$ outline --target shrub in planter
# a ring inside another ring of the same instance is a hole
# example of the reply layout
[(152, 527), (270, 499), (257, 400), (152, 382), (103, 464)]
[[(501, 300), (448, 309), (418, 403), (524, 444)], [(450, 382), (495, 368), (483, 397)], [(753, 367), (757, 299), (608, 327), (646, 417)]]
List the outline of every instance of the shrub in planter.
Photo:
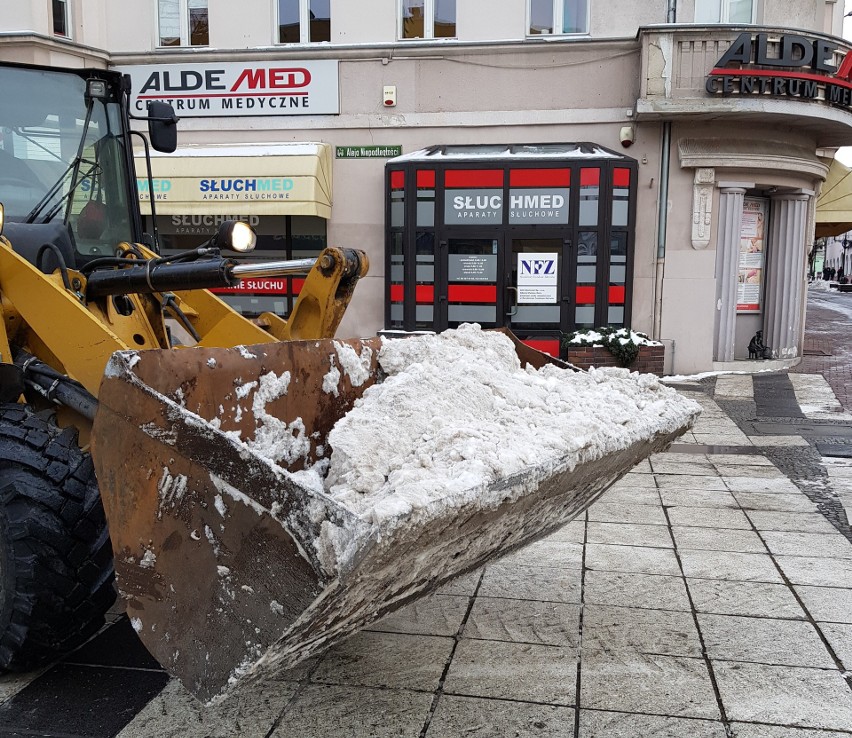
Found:
[(600, 328), (576, 331), (566, 335), (562, 340), (563, 346), (569, 349), (580, 347), (605, 347), (615, 358), (619, 366), (628, 367), (637, 359), (642, 345), (659, 345), (658, 342), (650, 340), (647, 335), (633, 331), (627, 328), (619, 328), (609, 326)]

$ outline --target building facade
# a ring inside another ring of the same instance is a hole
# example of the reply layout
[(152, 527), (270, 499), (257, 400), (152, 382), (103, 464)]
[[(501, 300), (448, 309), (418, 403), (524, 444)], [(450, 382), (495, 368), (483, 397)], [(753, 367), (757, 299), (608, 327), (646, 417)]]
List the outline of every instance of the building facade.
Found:
[[(358, 288), (340, 334), (369, 335), (382, 328), (441, 329), (468, 320), (511, 328), (535, 345), (557, 353), (563, 333), (607, 324), (627, 325), (665, 342), (668, 372), (687, 373), (725, 367), (747, 356), (747, 341), (760, 327), (778, 362), (793, 362), (801, 355), (809, 251), (813, 242), (815, 201), (836, 147), (852, 144), (852, 55), (841, 37), (843, 3), (821, 0), (511, 0), (495, 4), (486, 0), (242, 0), (157, 0), (122, 4), (101, 0), (35, 0), (6, 10), (0, 22), (0, 59), (51, 65), (114, 67), (131, 75), (135, 111), (143, 116), (147, 100), (167, 100), (181, 117), (178, 155), (153, 158), (151, 182), (139, 171), (142, 206), (156, 205), (158, 230), (166, 248), (182, 248), (206, 237), (223, 216), (247, 218), (260, 232), (260, 255), (309, 256), (325, 243), (365, 249), (371, 260), (370, 274)], [(245, 285), (227, 298), (248, 314), (270, 309), (285, 314), (299, 283)]]

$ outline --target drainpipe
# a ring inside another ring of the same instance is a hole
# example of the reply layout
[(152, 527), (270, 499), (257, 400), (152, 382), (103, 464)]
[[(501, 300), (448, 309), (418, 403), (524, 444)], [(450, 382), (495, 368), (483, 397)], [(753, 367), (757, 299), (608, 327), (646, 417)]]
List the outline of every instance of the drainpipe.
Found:
[[(657, 255), (655, 268), (654, 303), (654, 310), (652, 338), (659, 341), (661, 334), (662, 293), (664, 271), (667, 225), (669, 180), (671, 133), (671, 122), (665, 121), (662, 128), (662, 147), (661, 156), (657, 232)], [(672, 24), (677, 22), (677, 0), (667, 0), (666, 23)]]
[(677, 22), (676, 18), (677, 12), (677, 0), (668, 0), (667, 14), (666, 18), (666, 22), (671, 24)]
[(663, 283), (667, 228), (671, 133), (671, 122), (663, 122), (662, 133), (662, 145), (660, 171), (660, 185), (658, 198), (657, 251), (655, 273), (653, 338), (659, 341), (661, 333), (662, 291)]

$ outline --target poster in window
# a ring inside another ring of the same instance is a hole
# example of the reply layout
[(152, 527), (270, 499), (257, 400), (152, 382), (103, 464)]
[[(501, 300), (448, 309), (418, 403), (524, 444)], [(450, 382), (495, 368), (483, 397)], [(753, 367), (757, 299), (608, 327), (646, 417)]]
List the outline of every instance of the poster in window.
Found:
[(738, 272), (737, 313), (760, 313), (762, 308), (763, 281), (765, 262), (765, 246), (767, 203), (766, 199), (745, 197), (740, 232), (740, 242)]
[(534, 304), (538, 303), (551, 304), (557, 304), (557, 294), (559, 263), (558, 255), (552, 252), (543, 253), (517, 253), (517, 286), (518, 294), (517, 298), (519, 304)]

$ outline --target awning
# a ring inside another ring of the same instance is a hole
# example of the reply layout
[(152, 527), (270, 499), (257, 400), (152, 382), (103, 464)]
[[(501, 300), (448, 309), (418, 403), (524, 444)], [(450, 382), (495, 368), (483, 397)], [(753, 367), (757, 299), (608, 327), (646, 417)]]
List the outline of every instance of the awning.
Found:
[(831, 164), (816, 204), (816, 225), (815, 234), (817, 238), (840, 235), (852, 229), (852, 170), (835, 158)]
[[(209, 214), (214, 215), (252, 214), (259, 215), (310, 215), (330, 219), (332, 200), (332, 148), (327, 143), (293, 143), (293, 144), (185, 147), (172, 154), (151, 153), (151, 166), (157, 215)], [(137, 184), (142, 213), (150, 216), (150, 190), (144, 156), (136, 156)]]

